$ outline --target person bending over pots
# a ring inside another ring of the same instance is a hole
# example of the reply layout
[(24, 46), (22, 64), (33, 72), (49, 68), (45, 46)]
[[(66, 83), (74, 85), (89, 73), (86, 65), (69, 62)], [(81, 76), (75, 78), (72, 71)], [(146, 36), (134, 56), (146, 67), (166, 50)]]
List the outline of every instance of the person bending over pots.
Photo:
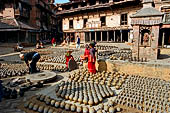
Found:
[[(29, 73), (32, 74), (38, 72), (39, 72), (36, 68), (36, 64), (40, 58), (40, 54), (36, 52), (31, 52), (24, 54), (20, 54), (21, 61), (22, 60), (24, 60), (29, 69)], [(31, 61), (30, 65), (29, 63), (28, 60), (29, 61)]]

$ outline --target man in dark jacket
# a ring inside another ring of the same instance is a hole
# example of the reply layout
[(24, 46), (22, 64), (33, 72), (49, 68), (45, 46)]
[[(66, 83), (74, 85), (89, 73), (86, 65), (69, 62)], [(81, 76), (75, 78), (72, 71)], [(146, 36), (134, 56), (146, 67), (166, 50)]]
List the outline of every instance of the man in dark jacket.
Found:
[[(20, 54), (21, 61), (22, 60), (24, 60), (27, 65), (29, 69), (29, 72), (30, 74), (38, 72), (36, 68), (36, 64), (40, 58), (40, 54), (36, 52), (31, 52), (24, 54)], [(29, 62), (28, 61), (32, 61), (29, 65)]]

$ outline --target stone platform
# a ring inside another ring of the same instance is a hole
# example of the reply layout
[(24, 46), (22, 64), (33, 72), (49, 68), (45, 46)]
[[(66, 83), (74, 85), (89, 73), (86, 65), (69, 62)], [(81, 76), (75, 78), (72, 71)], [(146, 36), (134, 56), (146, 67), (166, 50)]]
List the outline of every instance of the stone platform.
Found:
[(30, 82), (35, 82), (42, 81), (44, 82), (49, 81), (55, 79), (57, 75), (56, 74), (55, 72), (45, 70), (39, 73), (31, 74), (26, 76), (26, 79), (32, 81)]
[(111, 72), (113, 71), (117, 71), (129, 74), (130, 75), (139, 75), (145, 77), (157, 78), (162, 79), (168, 81), (170, 80), (170, 65), (167, 63), (151, 62), (132, 62), (117, 60), (99, 60), (96, 66), (97, 70), (100, 71), (107, 71)]

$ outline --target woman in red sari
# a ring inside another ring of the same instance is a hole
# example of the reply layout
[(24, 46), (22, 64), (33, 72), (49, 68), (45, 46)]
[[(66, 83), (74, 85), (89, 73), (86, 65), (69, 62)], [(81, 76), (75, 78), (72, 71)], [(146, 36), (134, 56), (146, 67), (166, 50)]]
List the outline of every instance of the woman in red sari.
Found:
[(90, 43), (92, 44), (89, 44), (90, 50), (90, 54), (88, 56), (88, 71), (93, 74), (97, 73), (96, 72), (96, 68), (95, 66), (96, 58), (95, 53), (96, 51), (94, 47), (94, 44)]
[(89, 46), (90, 45), (86, 44), (85, 49), (84, 55), (80, 56), (80, 57), (83, 62), (84, 59), (87, 63), (88, 60), (88, 57), (90, 53)]
[(70, 54), (73, 52), (69, 50), (69, 52), (68, 50), (65, 56), (66, 60), (66, 66), (68, 69), (68, 63), (70, 59), (74, 60), (73, 56)]

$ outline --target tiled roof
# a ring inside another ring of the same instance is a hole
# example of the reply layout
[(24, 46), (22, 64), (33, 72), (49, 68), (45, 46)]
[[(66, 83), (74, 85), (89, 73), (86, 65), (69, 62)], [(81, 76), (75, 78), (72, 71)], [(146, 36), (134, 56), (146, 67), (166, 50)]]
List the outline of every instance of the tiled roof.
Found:
[(17, 24), (13, 21), (15, 20), (0, 20), (0, 29), (13, 29), (18, 28)]
[(140, 10), (135, 14), (130, 17), (135, 17), (133, 18), (137, 17), (141, 17), (152, 16), (162, 16), (163, 14), (159, 11), (152, 7), (148, 7), (150, 8), (143, 8)]
[(36, 29), (25, 23), (24, 22), (18, 21), (15, 19), (3, 19), (1, 20), (0, 21), (0, 29), (17, 29), (15, 28), (22, 29), (33, 30), (37, 30)]
[(21, 29), (36, 30), (36, 28), (34, 28), (27, 24), (23, 22), (19, 21), (17, 21)]

